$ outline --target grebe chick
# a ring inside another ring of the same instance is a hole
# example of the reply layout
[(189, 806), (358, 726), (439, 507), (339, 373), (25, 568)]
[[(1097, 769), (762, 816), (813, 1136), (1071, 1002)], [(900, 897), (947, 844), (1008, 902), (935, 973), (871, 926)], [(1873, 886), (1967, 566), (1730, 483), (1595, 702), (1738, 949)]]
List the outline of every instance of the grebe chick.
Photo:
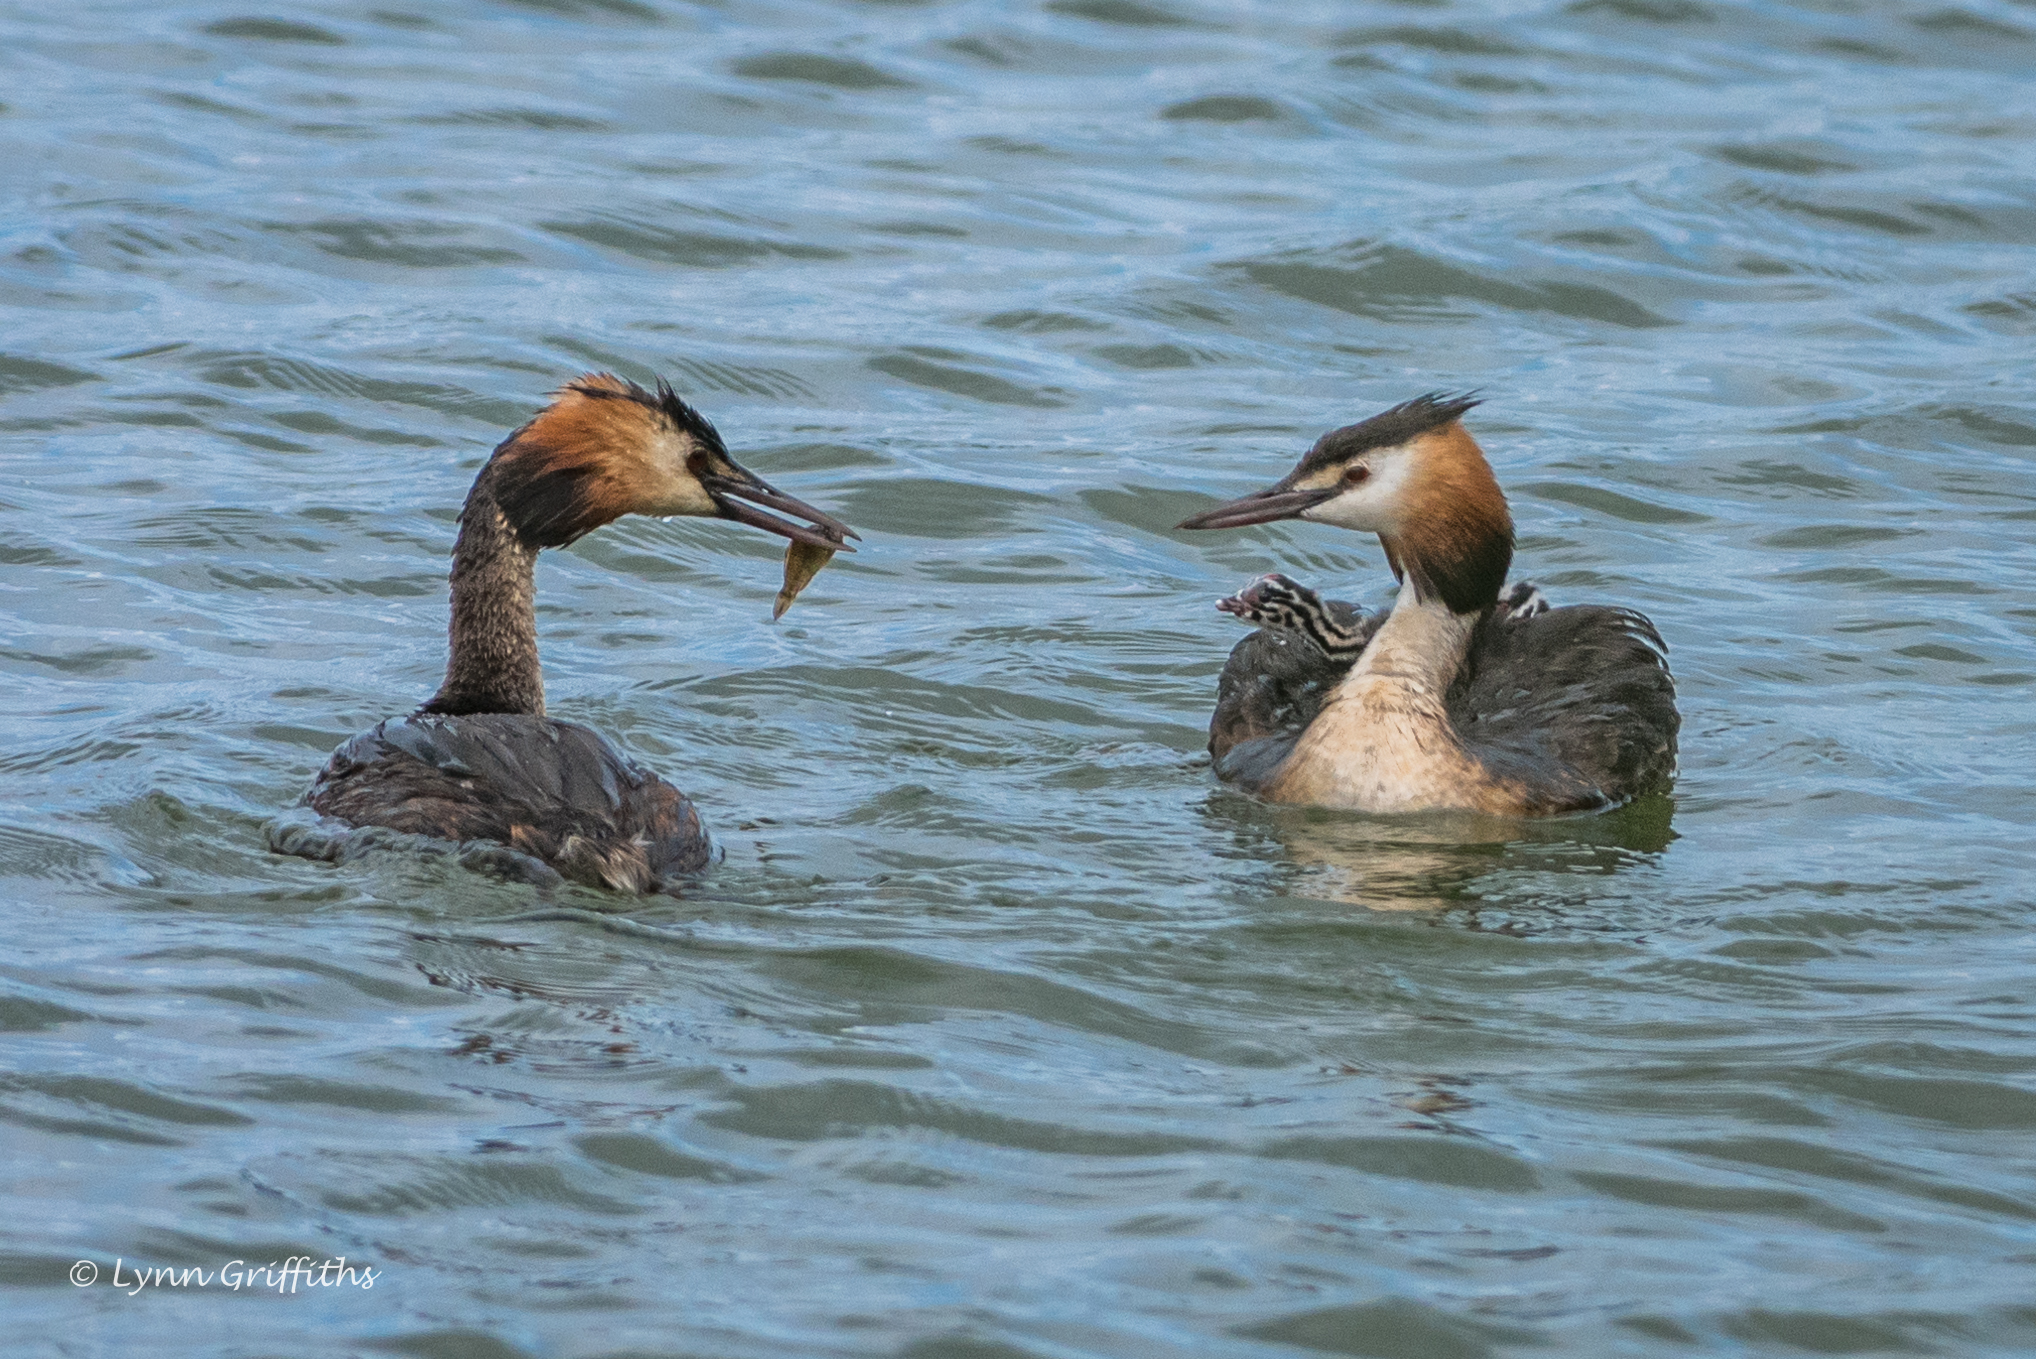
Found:
[(1460, 421), (1477, 400), (1431, 393), (1324, 436), (1277, 486), (1184, 520), (1182, 529), (1215, 529), (1299, 518), (1377, 534), (1401, 588), (1391, 612), (1369, 617), (1278, 576), (1262, 578), (1217, 606), (1262, 627), (1235, 647), (1220, 680), (1209, 745), (1218, 775), (1275, 801), (1388, 813), (1455, 809), (1518, 817), (1603, 809), (1671, 785), (1680, 723), (1664, 646), (1651, 621), (1633, 610), (1607, 606), (1548, 607), (1539, 590), (1523, 582), (1501, 591), (1513, 554), (1513, 528), (1506, 501), (1481, 450)]
[[(1360, 607), (1341, 601), (1324, 601), (1312, 590), (1276, 572), (1258, 578), (1241, 590), (1216, 602), (1217, 609), (1270, 632), (1293, 633), (1324, 656), (1345, 668), (1354, 663), (1388, 615), (1383, 613), (1366, 616)], [(1549, 606), (1539, 587), (1530, 582), (1515, 582), (1496, 600), (1494, 617), (1501, 621), (1519, 621), (1546, 612)]]
[[(802, 543), (843, 552), (853, 532), (837, 520), (776, 490), (732, 461), (713, 425), (660, 380), (654, 392), (604, 372), (568, 382), (542, 412), (504, 439), (477, 476), (462, 511), (453, 553), (449, 658), (442, 687), (414, 715), (383, 721), (337, 749), (306, 796), (311, 809), (355, 827), (379, 827), (451, 841), (494, 841), (527, 870), (533, 858), (569, 880), (626, 891), (649, 892), (707, 863), (711, 846), (692, 804), (676, 787), (635, 764), (587, 726), (546, 718), (534, 610), (534, 566), (540, 549), (564, 545), (626, 514), (717, 517), (753, 525)], [(275, 835), (277, 848), (332, 858), (339, 848), (329, 837)], [(810, 522), (800, 525), (765, 512), (766, 507)]]

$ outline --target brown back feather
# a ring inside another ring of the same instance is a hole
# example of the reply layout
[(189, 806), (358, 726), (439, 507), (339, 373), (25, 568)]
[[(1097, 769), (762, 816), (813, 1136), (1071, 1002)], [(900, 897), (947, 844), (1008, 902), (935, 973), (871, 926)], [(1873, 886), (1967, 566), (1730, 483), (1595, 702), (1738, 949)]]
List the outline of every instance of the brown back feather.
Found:
[(651, 891), (707, 863), (711, 845), (689, 800), (672, 785), (640, 768), (597, 733), (577, 724), (521, 714), (478, 714), (455, 717), (418, 716), (385, 721), (338, 748), (307, 797), (314, 810), (356, 826), (374, 826), (456, 842), (490, 841), (542, 860), (571, 880), (620, 890)]

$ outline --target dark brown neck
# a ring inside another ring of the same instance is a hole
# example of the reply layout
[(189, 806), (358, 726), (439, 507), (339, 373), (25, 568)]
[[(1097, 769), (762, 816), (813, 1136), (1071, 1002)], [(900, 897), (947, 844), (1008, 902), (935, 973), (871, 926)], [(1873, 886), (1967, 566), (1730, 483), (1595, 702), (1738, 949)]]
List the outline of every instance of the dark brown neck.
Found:
[(450, 653), (441, 690), (419, 711), (444, 714), (495, 713), (544, 714), (543, 684), (537, 643), (534, 604), (534, 567), (538, 548), (524, 539), (508, 522), (496, 497), (500, 459), (491, 461), (476, 480), (463, 509), (451, 573)]
[(1511, 564), (1514, 540), (1510, 517), (1502, 508), (1496, 516), (1460, 513), (1438, 525), (1424, 525), (1425, 533), (1379, 536), (1395, 578), (1413, 583), (1421, 599), (1444, 603), (1456, 614), (1471, 614), (1490, 609), (1496, 602)]

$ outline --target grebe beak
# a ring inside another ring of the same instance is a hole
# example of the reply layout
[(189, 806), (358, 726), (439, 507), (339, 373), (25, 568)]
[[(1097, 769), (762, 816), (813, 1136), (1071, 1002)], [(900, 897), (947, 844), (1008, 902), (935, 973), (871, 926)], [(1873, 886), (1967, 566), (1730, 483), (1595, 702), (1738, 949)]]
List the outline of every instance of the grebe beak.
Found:
[(1216, 608), (1220, 611), (1242, 618), (1249, 619), (1251, 612), (1263, 602), (1264, 587), (1274, 576), (1261, 576), (1231, 595), (1217, 600)]
[(1227, 529), (1297, 517), (1305, 511), (1336, 496), (1343, 488), (1335, 485), (1325, 488), (1294, 490), (1284, 481), (1276, 486), (1215, 507), (1182, 521), (1176, 528), (1182, 530)]
[[(840, 521), (776, 489), (746, 470), (727, 460), (723, 468), (700, 478), (720, 517), (755, 526), (802, 543), (839, 552), (854, 552), (845, 540), (860, 536)], [(813, 527), (793, 523), (763, 511), (757, 505), (810, 521)]]

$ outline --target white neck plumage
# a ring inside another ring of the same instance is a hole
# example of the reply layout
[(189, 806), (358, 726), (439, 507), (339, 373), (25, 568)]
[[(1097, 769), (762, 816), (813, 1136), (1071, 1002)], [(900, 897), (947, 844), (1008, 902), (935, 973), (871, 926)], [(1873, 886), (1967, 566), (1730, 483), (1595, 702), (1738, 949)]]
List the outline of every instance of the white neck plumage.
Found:
[(1411, 576), (1404, 583), (1392, 612), (1351, 670), (1337, 686), (1262, 792), (1273, 800), (1385, 813), (1411, 812), (1476, 804), (1477, 791), (1490, 780), (1479, 761), (1464, 749), (1447, 716), (1446, 697), (1466, 657), (1481, 613), (1456, 614), (1443, 600), (1425, 596)]
[(1481, 614), (1457, 614), (1442, 600), (1424, 597), (1411, 578), (1403, 582), (1392, 610), (1339, 689), (1361, 679), (1392, 682), (1440, 699), (1446, 695), (1466, 657), (1472, 635)]

